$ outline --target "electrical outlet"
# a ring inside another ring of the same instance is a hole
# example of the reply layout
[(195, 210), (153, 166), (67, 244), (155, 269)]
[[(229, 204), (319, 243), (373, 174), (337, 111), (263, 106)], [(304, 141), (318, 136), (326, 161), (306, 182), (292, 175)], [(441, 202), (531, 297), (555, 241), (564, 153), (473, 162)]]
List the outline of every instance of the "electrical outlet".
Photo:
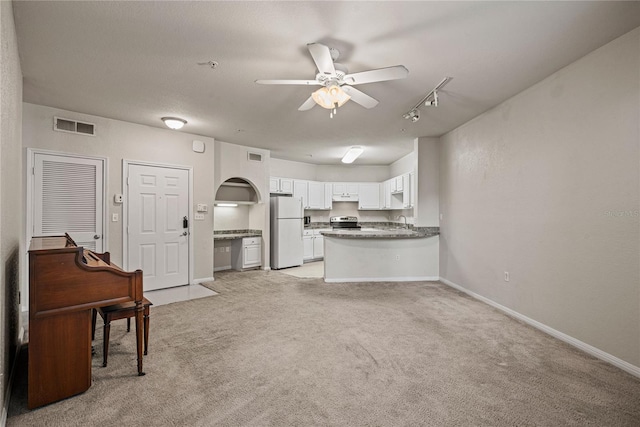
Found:
[(396, 255), (395, 257), (396, 261), (399, 261), (400, 259), (400, 255)]
[(119, 214), (117, 213), (113, 213), (112, 216), (112, 222), (118, 222), (119, 220)]
[(196, 213), (194, 216), (194, 219), (197, 220), (204, 220), (204, 214), (200, 214)]
[(505, 271), (504, 274), (504, 280), (505, 282), (509, 282), (510, 280), (510, 275), (508, 271)]

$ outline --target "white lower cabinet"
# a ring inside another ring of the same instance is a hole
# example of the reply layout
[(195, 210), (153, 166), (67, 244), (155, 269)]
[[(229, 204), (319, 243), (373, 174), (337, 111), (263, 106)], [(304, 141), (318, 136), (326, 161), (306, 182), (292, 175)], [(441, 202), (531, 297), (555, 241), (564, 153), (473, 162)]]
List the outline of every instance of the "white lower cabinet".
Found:
[(320, 233), (323, 231), (329, 231), (329, 229), (317, 229), (315, 230), (310, 229), (304, 230), (303, 239), (303, 245), (304, 249), (303, 260), (314, 260), (323, 259), (324, 255), (324, 236)]
[(246, 237), (248, 238), (237, 239), (233, 240), (231, 247), (231, 258), (232, 268), (236, 270), (240, 270), (248, 268), (260, 267), (262, 264), (261, 237)]

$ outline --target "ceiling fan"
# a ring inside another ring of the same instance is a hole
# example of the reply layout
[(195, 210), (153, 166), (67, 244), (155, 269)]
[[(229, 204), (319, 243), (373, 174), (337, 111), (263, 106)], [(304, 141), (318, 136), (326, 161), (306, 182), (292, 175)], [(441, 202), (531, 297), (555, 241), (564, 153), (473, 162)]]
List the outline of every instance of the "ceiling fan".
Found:
[(375, 107), (379, 101), (353, 87), (355, 85), (407, 78), (408, 72), (406, 67), (400, 65), (350, 74), (345, 66), (336, 62), (339, 56), (339, 51), (319, 43), (308, 43), (307, 47), (318, 69), (315, 80), (255, 80), (257, 84), (276, 85), (317, 85), (322, 87), (313, 93), (297, 110), (304, 111), (311, 109), (316, 104), (331, 110), (330, 117), (336, 114), (338, 108), (350, 99), (368, 109)]

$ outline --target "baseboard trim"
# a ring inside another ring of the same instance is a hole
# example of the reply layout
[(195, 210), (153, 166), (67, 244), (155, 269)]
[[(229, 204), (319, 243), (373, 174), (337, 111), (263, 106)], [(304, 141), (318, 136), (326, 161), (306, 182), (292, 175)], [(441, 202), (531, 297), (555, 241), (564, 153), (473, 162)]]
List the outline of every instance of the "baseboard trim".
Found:
[(210, 277), (206, 278), (203, 278), (195, 279), (191, 282), (194, 284), (200, 284), (206, 282), (213, 281), (215, 280), (214, 277)]
[(229, 270), (233, 267), (231, 265), (228, 265), (224, 266), (214, 267), (214, 272), (228, 270)]
[(413, 277), (378, 277), (370, 278), (372, 277), (354, 278), (345, 278), (329, 279), (325, 278), (324, 281), (327, 283), (342, 283), (365, 282), (403, 282), (426, 281), (438, 281), (440, 278), (437, 276), (423, 276), (421, 277), (415, 276)]
[(441, 277), (440, 281), (446, 285), (465, 293), (470, 296), (483, 302), (503, 312), (536, 328), (595, 357), (611, 364), (639, 378), (640, 378), (640, 367), (636, 366), (593, 346), (539, 322), (483, 296)]
[(263, 267), (263, 270), (265, 271), (269, 271), (272, 269), (269, 267)]

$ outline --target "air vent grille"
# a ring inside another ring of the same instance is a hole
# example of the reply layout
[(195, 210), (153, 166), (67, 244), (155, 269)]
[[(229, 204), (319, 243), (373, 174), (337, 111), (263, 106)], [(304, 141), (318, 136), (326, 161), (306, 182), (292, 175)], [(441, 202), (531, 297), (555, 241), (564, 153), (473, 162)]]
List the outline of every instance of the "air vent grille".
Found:
[(54, 117), (54, 130), (63, 132), (79, 134), (91, 136), (95, 136), (95, 124), (77, 121), (58, 117)]
[(256, 153), (248, 152), (248, 159), (249, 161), (253, 161), (262, 162), (262, 154)]

